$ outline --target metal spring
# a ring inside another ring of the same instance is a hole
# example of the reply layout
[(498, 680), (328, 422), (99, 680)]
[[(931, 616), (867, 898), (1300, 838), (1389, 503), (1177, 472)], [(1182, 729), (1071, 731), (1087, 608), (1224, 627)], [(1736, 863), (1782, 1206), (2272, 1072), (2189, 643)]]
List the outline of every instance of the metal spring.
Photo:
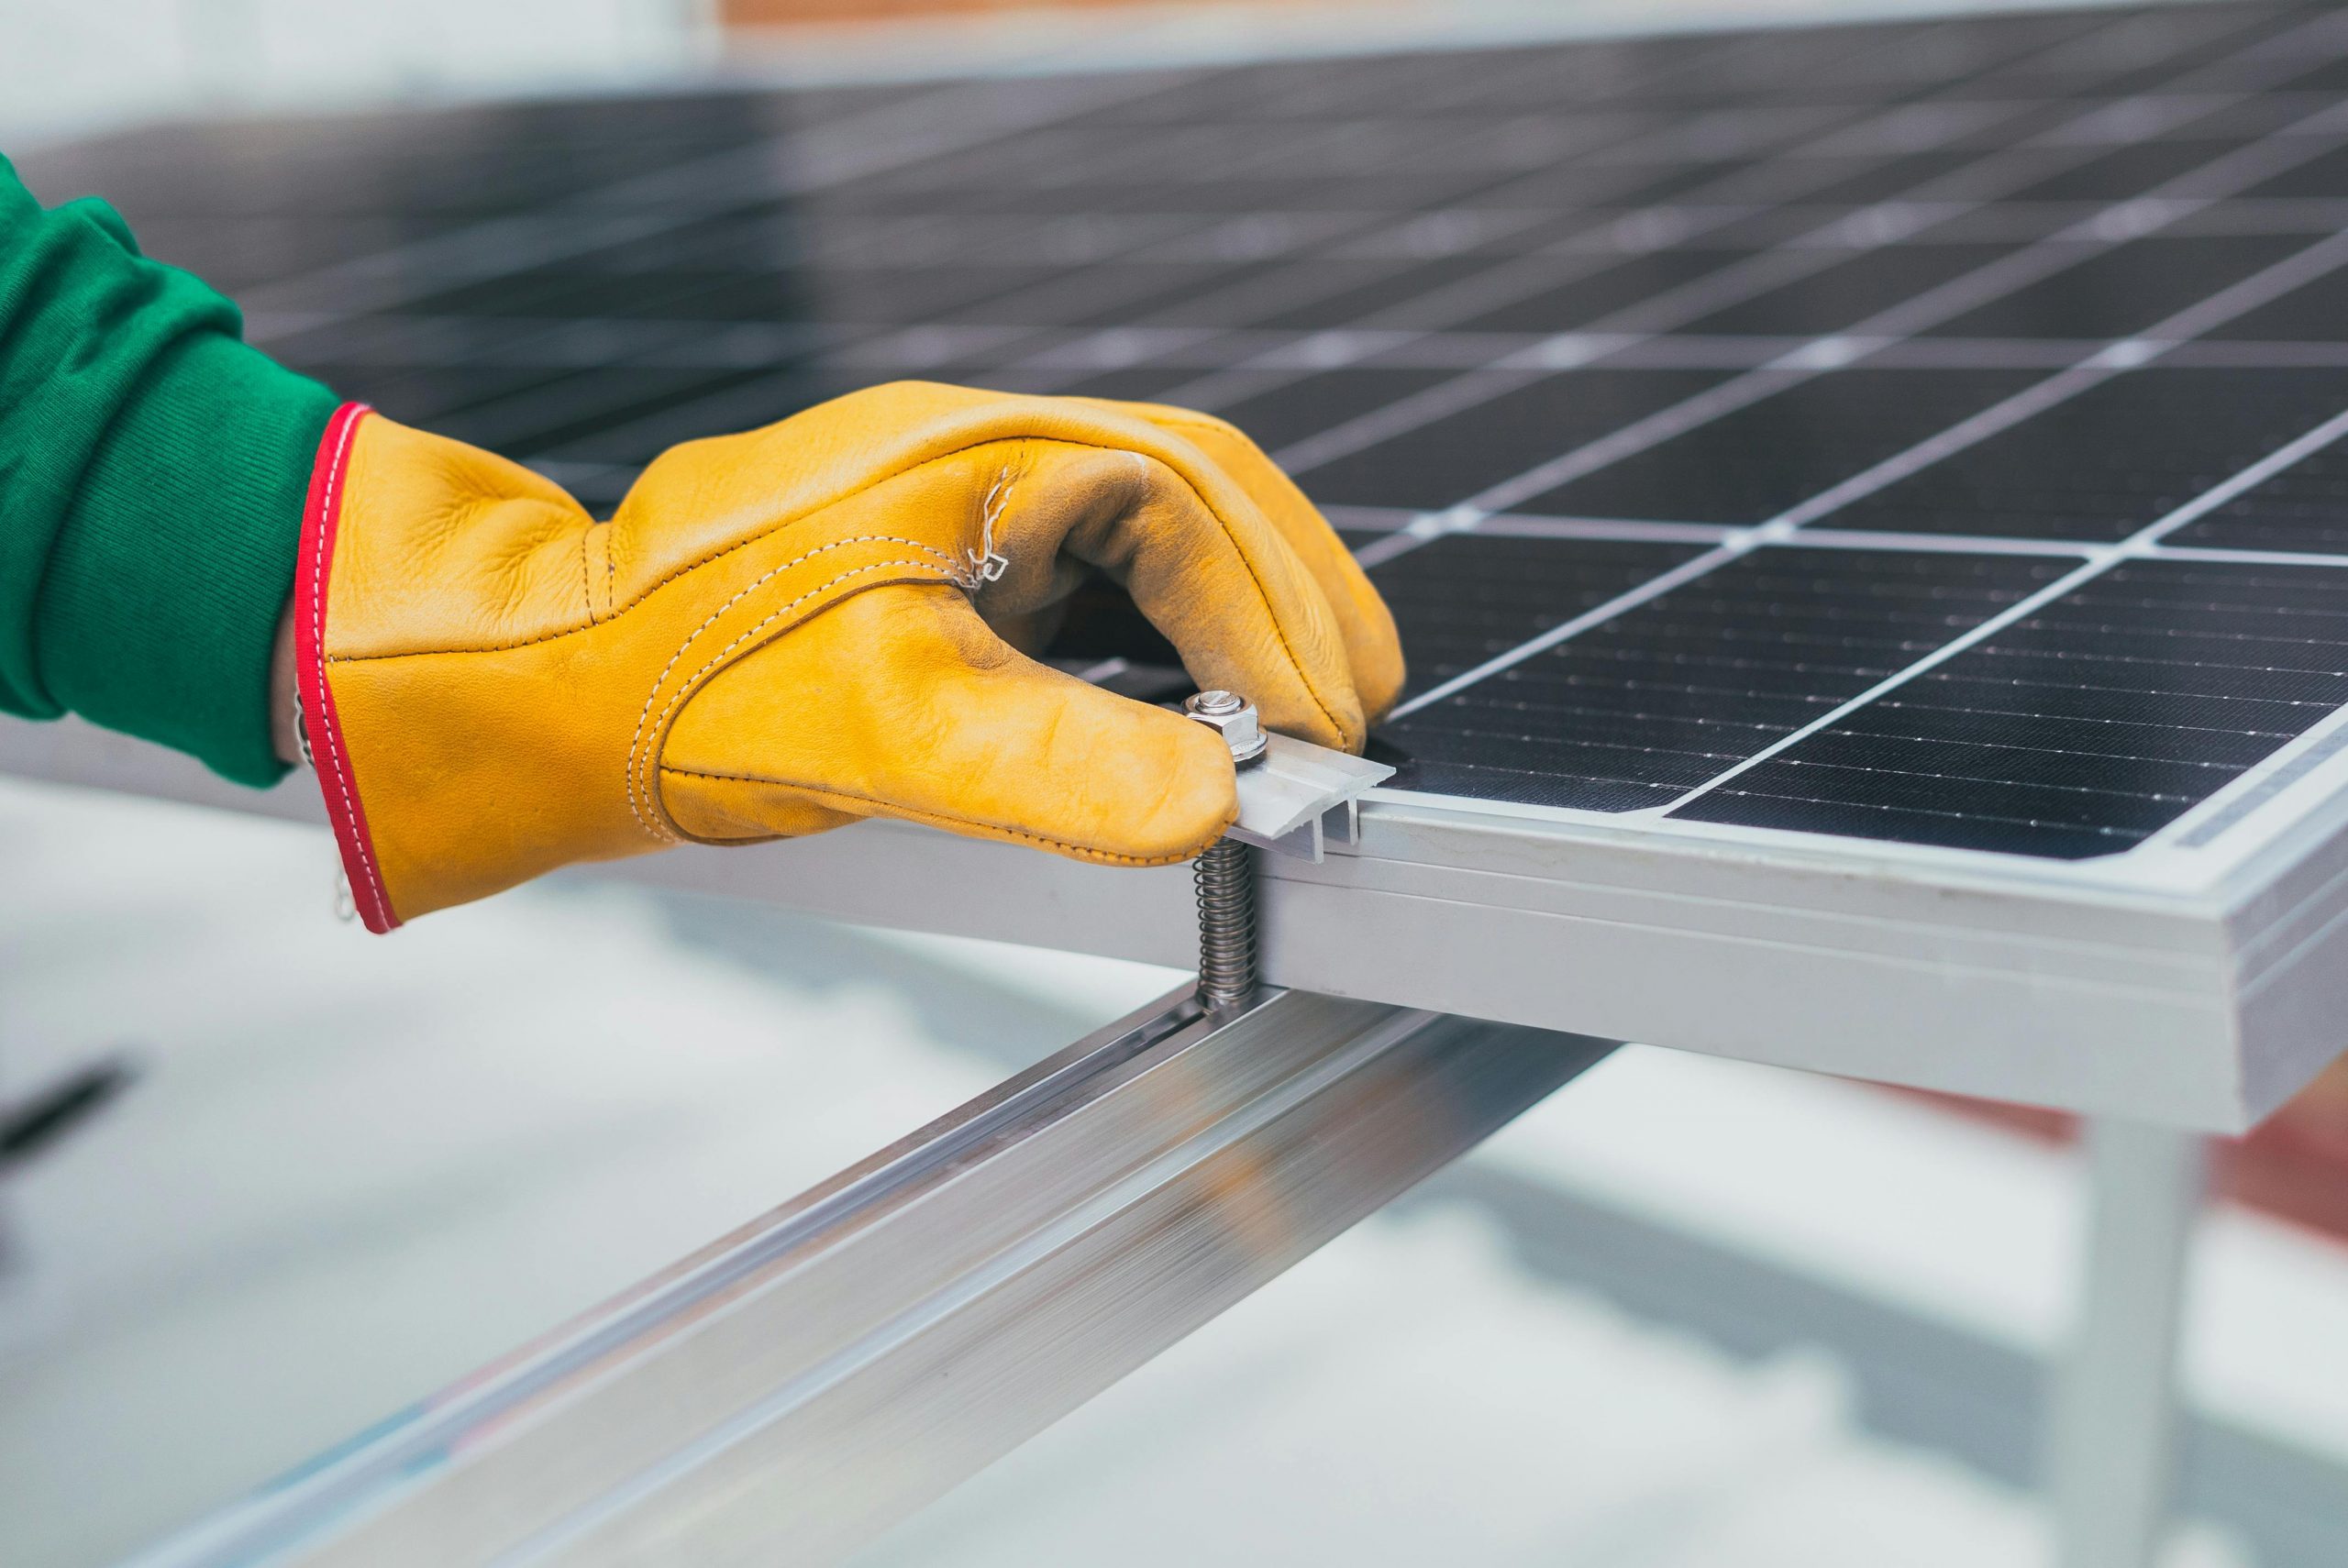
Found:
[(1200, 928), (1199, 999), (1204, 1006), (1216, 1010), (1242, 1005), (1252, 998), (1257, 987), (1255, 891), (1252, 862), (1243, 843), (1226, 837), (1199, 856), (1193, 865)]

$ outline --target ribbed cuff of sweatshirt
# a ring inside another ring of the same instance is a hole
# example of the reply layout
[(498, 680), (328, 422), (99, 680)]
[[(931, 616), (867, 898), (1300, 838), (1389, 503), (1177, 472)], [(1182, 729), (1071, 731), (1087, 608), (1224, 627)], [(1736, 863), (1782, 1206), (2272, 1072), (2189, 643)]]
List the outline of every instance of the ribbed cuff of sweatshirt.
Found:
[(240, 784), (270, 785), (285, 772), (271, 745), (270, 677), (275, 634), (292, 581), (305, 499), (320, 436), (338, 403), (333, 393), (224, 333), (186, 335), (150, 366), (143, 384), (119, 405), (73, 498), (49, 559), (31, 629), (49, 696), (91, 721), (191, 753)]

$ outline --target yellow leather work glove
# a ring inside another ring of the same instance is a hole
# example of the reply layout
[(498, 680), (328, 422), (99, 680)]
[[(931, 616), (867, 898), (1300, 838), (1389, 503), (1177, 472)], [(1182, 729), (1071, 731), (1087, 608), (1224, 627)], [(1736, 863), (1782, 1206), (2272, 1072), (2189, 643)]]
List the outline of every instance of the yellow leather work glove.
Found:
[(552, 482), (500, 458), (347, 405), (329, 425), (314, 480), (294, 602), (305, 730), (360, 911), (371, 929), (500, 890), (563, 864), (643, 853), (683, 840), (726, 844), (812, 833), (869, 815), (891, 815), (1117, 865), (1179, 862), (1212, 843), (1235, 815), (1233, 767), (1218, 736), (1176, 714), (1112, 695), (1026, 658), (990, 629), (1046, 609), (1099, 567), (1173, 640), (1196, 681), (1246, 693), (1273, 730), (1355, 751), (1400, 690), (1403, 666), (1390, 615), (1343, 546), (1293, 485), (1242, 435), (1219, 420), (1172, 408), (898, 383), (854, 393), (761, 430), (678, 446), (652, 463), (609, 521), (598, 523)]

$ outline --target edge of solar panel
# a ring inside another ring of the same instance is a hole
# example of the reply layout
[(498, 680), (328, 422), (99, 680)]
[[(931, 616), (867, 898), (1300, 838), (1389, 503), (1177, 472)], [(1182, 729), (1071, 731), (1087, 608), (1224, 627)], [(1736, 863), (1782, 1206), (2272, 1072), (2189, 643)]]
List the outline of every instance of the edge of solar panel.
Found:
[[(2348, 1008), (2348, 708), (2340, 708), (2121, 854), (2066, 860), (1663, 814), (1722, 793), (1741, 770), (1757, 796), (1822, 731), (1787, 730), (1768, 754), (1637, 810), (1612, 812), (1388, 789), (1365, 804), (1359, 842), (1320, 865), (1266, 864), (1266, 960), (1279, 983), (1973, 1093), (2234, 1130), (2257, 1119), (2331, 1055)], [(721, 854), (690, 851), (629, 864), (618, 875), (795, 904), (829, 914), (1180, 964), (1193, 936), (1186, 871), (1113, 872), (895, 823), (869, 823), (801, 842)], [(318, 808), (300, 781), (260, 798), (229, 791), (192, 765), (72, 723), (42, 730), (0, 723), (0, 768), (314, 820)], [(1764, 362), (1729, 340), (1689, 340), (1676, 351), (1615, 360), (1633, 420), (1659, 390), (1679, 396)], [(1615, 298), (1589, 273), (1528, 307), (1530, 318), (1575, 329), (1547, 341), (1556, 354)], [(674, 403), (649, 381), (568, 386), (584, 431), (623, 410)], [(1618, 469), (1595, 482), (1521, 475), (1498, 506), (1623, 493)], [(1664, 561), (1702, 553), (1703, 532), (1686, 518), (1627, 524)], [(626, 472), (601, 448), (549, 452), (594, 501)], [(1781, 475), (1758, 474), (1725, 516), (1743, 525), (1792, 500)], [(1877, 363), (1969, 366), (1962, 327)], [(1678, 191), (1661, 165), (1606, 172), (1606, 190)], [(1927, 545), (1933, 522), (1911, 504), (1869, 513)], [(1146, 368), (1104, 370), (1098, 391), (1156, 395)], [(1899, 9), (1803, 18), (1853, 28), (1924, 19)], [(1372, 454), (1351, 468), (1366, 498), (1392, 488)], [(991, 328), (963, 319), (940, 342), (977, 342)], [(2100, 204), (2111, 171), (2089, 172), (2080, 191)], [(692, 394), (726, 401), (735, 385), (720, 376)], [(1111, 321), (1145, 296), (1111, 293)], [(1570, 355), (1537, 361), (1544, 374), (1584, 362)], [(2066, 360), (2021, 355), (2013, 367), (2052, 369)], [(2023, 309), (2002, 330), (2044, 331)], [(1357, 59), (1396, 60), (1402, 50), (1373, 47)], [(956, 294), (931, 292), (950, 325)], [(991, 299), (1021, 297), (1009, 273)], [(1180, 326), (1143, 328), (1176, 345)]]
[[(2333, 1055), (2348, 989), (2348, 755), (2338, 751), (2259, 807), (2259, 845), (2212, 876), (2179, 878), (2174, 860), (2061, 862), (1383, 793), (1364, 803), (1358, 842), (1319, 863), (1262, 861), (1263, 948), (1269, 978), (1284, 985), (1953, 1092), (2232, 1132), (2253, 1126)], [(1196, 942), (1190, 868), (1109, 869), (903, 823), (876, 821), (800, 840), (740, 849), (687, 848), (564, 878), (605, 877), (781, 904), (831, 918), (1189, 966)], [(316, 822), (321, 808), (305, 778), (260, 795), (227, 786), (186, 759), (70, 721), (50, 726), (0, 720), (0, 771)]]

